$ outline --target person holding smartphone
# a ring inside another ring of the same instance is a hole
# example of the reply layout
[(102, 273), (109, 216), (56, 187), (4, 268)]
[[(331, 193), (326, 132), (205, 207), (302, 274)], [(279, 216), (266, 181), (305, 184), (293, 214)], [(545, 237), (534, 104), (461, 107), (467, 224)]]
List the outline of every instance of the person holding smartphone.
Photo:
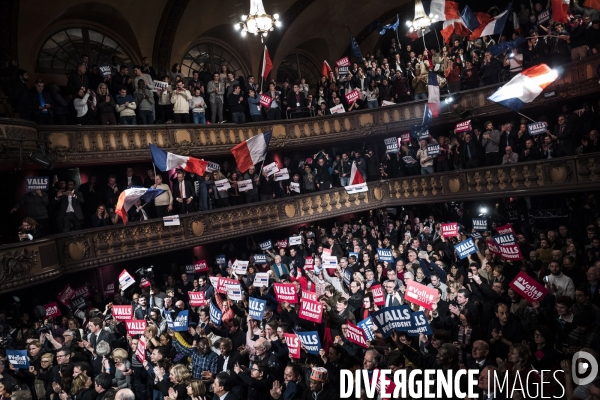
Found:
[(108, 226), (110, 225), (110, 220), (109, 215), (104, 204), (100, 204), (97, 208), (95, 213), (92, 217), (92, 226), (95, 228), (99, 227)]

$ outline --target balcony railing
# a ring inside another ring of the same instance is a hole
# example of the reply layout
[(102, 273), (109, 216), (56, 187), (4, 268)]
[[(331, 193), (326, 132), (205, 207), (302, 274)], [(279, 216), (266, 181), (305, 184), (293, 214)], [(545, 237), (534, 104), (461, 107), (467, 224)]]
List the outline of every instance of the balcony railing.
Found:
[(79, 231), (30, 242), (24, 242), (0, 247), (2, 266), (0, 270), (0, 293), (8, 292), (52, 279), (60, 275), (118, 262), (135, 259), (275, 229), (377, 208), (430, 203), (484, 199), (509, 196), (562, 195), (567, 192), (597, 190), (600, 186), (600, 153), (579, 156), (510, 165), (400, 178), (369, 183), (367, 192), (350, 195), (342, 188), (284, 198), (277, 200), (189, 214), (179, 216), (181, 225), (166, 227), (160, 219), (118, 226)]
[[(97, 163), (119, 163), (151, 160), (147, 145), (152, 144), (177, 154), (192, 155), (209, 159), (213, 156), (229, 155), (232, 147), (241, 142), (264, 131), (273, 130), (270, 150), (285, 150), (371, 137), (375, 136), (395, 135), (421, 122), (426, 101), (413, 101), (408, 103), (328, 116), (243, 124), (181, 125), (177, 124), (130, 126), (42, 126), (17, 120), (0, 119), (0, 164), (17, 164), (24, 154), (36, 148), (35, 140), (45, 141), (48, 150), (58, 165), (85, 165)], [(545, 93), (554, 92), (552, 97), (540, 96), (525, 108), (543, 105), (551, 105), (598, 91), (596, 68), (600, 62), (600, 56), (594, 56), (577, 63), (566, 65), (560, 78)], [(487, 100), (499, 85), (461, 92), (460, 104), (444, 107), (442, 114), (434, 120), (434, 125), (456, 122), (460, 117), (449, 109), (471, 110), (472, 114), (479, 116), (508, 112), (506, 108)]]

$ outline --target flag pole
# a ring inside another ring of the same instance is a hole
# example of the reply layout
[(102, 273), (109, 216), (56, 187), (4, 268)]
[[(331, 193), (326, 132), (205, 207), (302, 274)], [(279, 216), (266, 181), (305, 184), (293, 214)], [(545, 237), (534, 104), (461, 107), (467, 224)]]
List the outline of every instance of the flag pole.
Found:
[(263, 167), (264, 166), (264, 162), (266, 158), (265, 156), (265, 159), (262, 160), (261, 167), (259, 173), (259, 177), (261, 176)]
[(438, 51), (440, 51), (440, 53), (442, 48), (441, 48), (439, 40), (438, 33), (435, 28), (433, 28), (438, 46)]
[[(398, 33), (399, 24), (398, 24), (398, 28), (397, 26), (395, 30), (397, 41), (397, 45), (399, 46), (401, 45), (400, 42), (399, 38)], [(399, 23), (399, 14), (397, 14), (397, 19), (398, 23)]]
[(518, 113), (518, 114), (526, 118), (532, 122), (538, 122), (534, 120), (519, 112)]

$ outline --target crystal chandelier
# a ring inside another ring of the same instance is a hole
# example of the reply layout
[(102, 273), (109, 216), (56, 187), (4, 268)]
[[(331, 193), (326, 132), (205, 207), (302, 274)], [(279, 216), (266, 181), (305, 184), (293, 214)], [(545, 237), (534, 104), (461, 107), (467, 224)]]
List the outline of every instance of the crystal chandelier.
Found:
[(427, 16), (425, 12), (423, 7), (422, 0), (415, 0), (415, 15), (413, 21), (407, 21), (406, 24), (409, 28), (409, 32), (418, 31), (423, 31), (429, 27), (433, 23), (437, 21), (438, 17), (439, 16), (435, 15)]
[(274, 30), (274, 27), (280, 27), (281, 23), (279, 20), (279, 15), (275, 14), (272, 16), (266, 13), (263, 5), (262, 0), (250, 0), (250, 10), (249, 15), (242, 15), (241, 22), (234, 24), (234, 30), (241, 30), (241, 35), (244, 36), (248, 33), (256, 35), (260, 35), (262, 43), (269, 33)]

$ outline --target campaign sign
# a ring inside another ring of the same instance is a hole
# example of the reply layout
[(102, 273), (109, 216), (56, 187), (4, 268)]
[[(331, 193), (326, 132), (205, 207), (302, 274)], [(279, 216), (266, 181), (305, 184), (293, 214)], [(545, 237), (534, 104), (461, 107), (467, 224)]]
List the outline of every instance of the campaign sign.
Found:
[[(112, 70), (110, 65), (106, 64), (103, 64), (98, 67), (103, 77), (104, 78), (105, 78), (112, 74)], [(168, 86), (167, 82), (161, 82), (167, 84)]]
[(300, 332), (294, 331), (300, 340), (306, 351), (310, 354), (318, 355), (321, 348), (321, 345), (318, 332), (314, 331)]
[(281, 181), (290, 179), (289, 172), (287, 168), (282, 168), (284, 169), (281, 169), (274, 174), (274, 181)]
[(375, 335), (373, 330), (370, 328), (375, 325), (374, 324), (371, 316), (368, 317), (362, 321), (358, 322), (357, 324), (364, 332), (366, 340), (371, 341), (375, 339)]
[(330, 108), (330, 112), (331, 114), (344, 113), (346, 112), (344, 107), (343, 104), (340, 104)]
[(487, 219), (483, 218), (473, 218), (472, 221), (473, 225), (473, 229), (477, 230), (478, 231), (487, 231), (488, 229)]
[(249, 261), (245, 261), (239, 260), (236, 259), (233, 264), (233, 269), (235, 273), (239, 275), (243, 275), (247, 273), (248, 265), (249, 265)]
[(212, 324), (220, 326), (221, 324), (222, 316), (223, 314), (221, 310), (212, 302), (214, 301), (210, 301), (209, 305), (210, 307), (210, 317)]
[(410, 135), (414, 138), (418, 140), (428, 140), (429, 138), (429, 132), (427, 128), (422, 126), (414, 126), (410, 128)]
[(146, 329), (147, 325), (147, 324), (146, 320), (126, 320), (125, 322), (127, 334), (130, 336), (139, 335), (143, 335)]
[(167, 323), (168, 329), (172, 329), (173, 327), (173, 321), (170, 312), (165, 312), (165, 318)]
[(232, 278), (219, 277), (218, 280), (218, 284), (216, 289), (217, 293), (223, 294), (227, 294), (226, 284), (227, 285), (234, 285), (239, 284), (239, 280), (230, 279)]
[(28, 192), (37, 190), (48, 191), (50, 184), (50, 177), (33, 176), (26, 178), (26, 191)]
[(303, 244), (302, 243), (302, 236), (291, 236), (290, 238), (289, 236), (288, 242), (290, 246), (299, 245)]
[(416, 162), (416, 160), (411, 156), (405, 156), (401, 159), (407, 164), (415, 164)]
[(265, 310), (266, 304), (266, 300), (257, 299), (257, 298), (250, 297), (249, 300), (249, 314), (251, 318), (256, 319), (254, 320), (262, 321)]
[(406, 300), (430, 310), (438, 295), (438, 290), (432, 287), (429, 287), (413, 280), (407, 281), (405, 296)]
[(468, 238), (468, 239), (464, 241), (457, 244), (454, 249), (461, 260), (467, 257), (472, 254), (477, 253), (478, 249), (473, 239), (474, 238)]
[(427, 147), (427, 152), (428, 156), (432, 156), (431, 157), (440, 155), (440, 145), (436, 143), (434, 144), (428, 144)]
[(287, 239), (277, 240), (277, 247), (280, 248), (286, 248), (288, 247), (288, 243)]
[(179, 215), (172, 215), (170, 216), (163, 216), (163, 220), (164, 226), (180, 226), (180, 222)]
[(451, 222), (453, 223), (441, 224), (441, 232), (443, 237), (456, 237), (458, 234), (458, 224), (455, 222)]
[(216, 264), (221, 265), (223, 266), (227, 264), (226, 257), (223, 253), (222, 255), (217, 255), (216, 258)]
[(186, 274), (194, 274), (195, 272), (195, 266), (193, 264), (189, 264), (185, 266)]
[(514, 244), (498, 245), (499, 253), (501, 257), (507, 260), (513, 261), (517, 261), (522, 260), (522, 254), (520, 248), (515, 242)]
[(383, 308), (372, 314), (373, 320), (377, 327), (379, 332), (387, 339), (394, 330), (399, 331), (405, 331), (412, 326), (411, 317), (411, 311), (409, 306), (403, 305), (401, 306), (395, 306)]
[(358, 259), (358, 252), (349, 252), (348, 258), (349, 257), (350, 257), (354, 256), (357, 261)]
[(265, 171), (267, 172), (267, 176), (270, 176), (274, 174), (279, 171), (279, 168), (276, 162), (273, 162), (273, 163), (266, 165), (263, 167), (263, 171)]
[(124, 269), (119, 275), (119, 282), (121, 290), (125, 290), (129, 287), (135, 283), (135, 279)]
[(496, 228), (497, 233), (500, 235), (502, 235), (510, 233), (514, 236), (516, 236), (516, 234), (511, 224), (507, 224)]
[(266, 273), (256, 273), (255, 278), (253, 282), (254, 287), (268, 287), (269, 278), (269, 274), (265, 272)]
[(318, 296), (316, 292), (306, 291), (303, 290), (301, 294), (301, 297), (302, 301), (307, 300), (315, 302), (319, 301), (318, 300)]
[(391, 106), (396, 105), (396, 103), (391, 101), (383, 100), (382, 102), (382, 106)]
[(61, 316), (61, 313), (58, 304), (55, 302), (53, 302), (42, 306), (45, 308), (46, 313), (46, 317), (51, 318)]
[(359, 100), (360, 96), (360, 91), (356, 89), (344, 95), (348, 104), (352, 104), (358, 100)]
[(156, 93), (160, 92), (162, 90), (167, 89), (169, 84), (167, 82), (159, 81), (155, 80), (154, 82), (153, 80), (153, 91)]
[(423, 311), (414, 312), (411, 316), (412, 324), (411, 328), (408, 329), (407, 332), (409, 336), (417, 336), (422, 333), (426, 335), (430, 335), (434, 333), (433, 332), (425, 316)]
[(214, 181), (215, 185), (216, 185), (217, 191), (222, 191), (222, 192), (226, 191), (231, 188), (231, 185), (227, 178), (223, 179)]
[(112, 309), (112, 313), (113, 317), (117, 320), (125, 321), (126, 320), (131, 320), (131, 319), (133, 315), (133, 307), (130, 305), (113, 305)]
[(547, 9), (540, 12), (537, 17), (538, 25), (541, 25), (549, 21), (550, 17), (550, 10)]
[(29, 360), (27, 350), (10, 350), (6, 350), (7, 359), (11, 365), (18, 369), (24, 369), (28, 370), (30, 365), (29, 364)]
[(86, 300), (82, 297), (76, 297), (71, 301), (70, 308), (73, 309), (85, 309), (87, 306)]
[(174, 331), (187, 331), (188, 329), (188, 310), (184, 310), (179, 312), (179, 313), (173, 322), (173, 328), (170, 328)]
[(404, 133), (400, 134), (400, 141), (403, 143), (409, 143), (411, 140), (409, 131)]
[(349, 67), (347, 66), (343, 66), (338, 68), (339, 77), (341, 78), (345, 77), (348, 73)]
[(394, 263), (395, 260), (391, 249), (389, 249), (377, 248), (377, 252), (379, 261), (382, 262)]
[(246, 180), (242, 180), (237, 182), (238, 186), (238, 191), (242, 192), (246, 192), (250, 190), (252, 190), (253, 186), (251, 178)]
[(297, 290), (295, 285), (290, 283), (291, 284), (285, 283), (274, 283), (274, 289), (276, 296), (277, 302), (287, 302), (291, 304), (298, 304)]
[(512, 233), (508, 233), (508, 234), (493, 236), (493, 240), (499, 245), (503, 245), (514, 244), (516, 243), (516, 239)]
[(330, 256), (323, 255), (322, 258), (322, 268), (329, 269), (336, 269), (338, 264), (337, 256)]
[(254, 263), (257, 264), (267, 264), (266, 254), (257, 254), (255, 255), (253, 255)]
[(359, 327), (355, 325), (348, 321), (347, 324), (348, 328), (347, 330), (346, 337), (349, 341), (358, 345), (364, 348), (368, 348), (369, 346), (365, 337), (364, 331)]
[(331, 256), (331, 253), (332, 255), (331, 249), (325, 248), (323, 248), (322, 252), (322, 256)]
[(229, 284), (225, 285), (228, 298), (234, 301), (241, 301), (242, 299), (242, 290), (240, 284), (238, 284), (232, 285)]
[(261, 94), (260, 97), (260, 105), (261, 105), (266, 108), (270, 108), (270, 106), (272, 102), (272, 98), (269, 96), (265, 94)]
[(208, 164), (206, 167), (206, 171), (209, 172), (219, 171), (220, 169), (220, 165), (214, 162), (208, 161), (207, 160)]
[(300, 340), (296, 334), (284, 333), (284, 335), (289, 352), (290, 355), (294, 358), (299, 359), (301, 354)]
[(541, 301), (548, 293), (548, 289), (543, 285), (539, 283), (533, 278), (526, 274), (525, 272), (521, 271), (513, 280), (509, 285), (516, 292), (521, 296), (531, 303)]
[(209, 270), (209, 268), (206, 260), (199, 260), (193, 263), (194, 267), (194, 272), (197, 273), (208, 272)]
[(87, 283), (82, 286), (76, 289), (75, 290), (75, 296), (78, 297), (82, 297), (86, 299), (91, 297), (91, 291), (89, 286)]
[(474, 239), (482, 239), (483, 237), (479, 232), (475, 232), (471, 234), (471, 237)]
[(195, 307), (203, 307), (206, 305), (205, 292), (190, 292), (192, 291), (188, 292), (190, 302), (190, 306)]
[(348, 57), (346, 56), (336, 61), (336, 66), (341, 67), (346, 66), (350, 66), (350, 61)]
[(68, 283), (59, 294), (58, 299), (63, 305), (68, 306), (71, 301), (75, 296), (75, 291)]
[(290, 182), (290, 190), (296, 192), (296, 193), (300, 193), (300, 184), (295, 182)]
[(371, 290), (375, 304), (379, 306), (386, 304), (385, 303), (385, 295), (382, 286), (378, 284), (376, 285), (371, 286)]
[(142, 364), (146, 359), (146, 339), (142, 334), (139, 339), (138, 344), (135, 355)]
[(306, 257), (305, 258), (305, 264), (304, 266), (305, 270), (314, 270), (314, 258), (313, 260), (312, 256), (308, 256)]
[(471, 120), (467, 120), (456, 124), (455, 128), (455, 132), (458, 133), (466, 132), (470, 130), (470, 124)]
[(114, 295), (115, 291), (115, 286), (114, 282), (108, 284), (105, 289), (104, 294), (106, 296)]
[(323, 306), (320, 302), (303, 299), (301, 303), (300, 309), (297, 315), (301, 318), (312, 322), (321, 323), (322, 317)]
[(500, 251), (497, 245), (492, 238), (487, 238), (486, 241), (486, 245), (489, 251), (495, 254), (500, 254)]
[(543, 122), (533, 122), (535, 123), (528, 124), (527, 127), (529, 134), (533, 136), (541, 134), (546, 132), (547, 131), (547, 127), (545, 123)]
[(383, 139), (386, 147), (386, 153), (397, 153), (399, 152), (398, 141), (396, 137), (392, 137), (390, 138)]
[(262, 251), (265, 251), (273, 248), (272, 242), (270, 239), (263, 242), (259, 243), (259, 246)]

